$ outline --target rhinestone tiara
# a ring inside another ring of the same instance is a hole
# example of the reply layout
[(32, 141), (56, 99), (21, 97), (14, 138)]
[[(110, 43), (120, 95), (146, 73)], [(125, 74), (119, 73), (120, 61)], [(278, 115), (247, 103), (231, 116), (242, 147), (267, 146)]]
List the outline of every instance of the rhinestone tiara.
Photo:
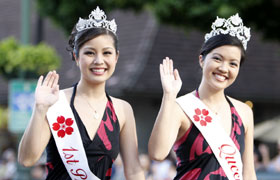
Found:
[(217, 18), (214, 23), (213, 21), (212, 27), (211, 25), (212, 30), (211, 32), (206, 34), (205, 37), (205, 42), (212, 37), (221, 34), (228, 34), (232, 36), (237, 37), (242, 43), (245, 50), (247, 49), (247, 43), (250, 39), (251, 35), (250, 33), (250, 29), (243, 25), (243, 21), (242, 20), (239, 16), (238, 13), (234, 15), (227, 19), (217, 17)]
[(103, 10), (100, 9), (98, 5), (95, 10), (93, 10), (89, 16), (89, 19), (85, 19), (79, 18), (79, 20), (77, 24), (76, 25), (76, 30), (79, 32), (86, 29), (97, 28), (104, 28), (116, 34), (117, 28), (117, 26), (114, 19), (110, 21), (106, 20), (107, 18), (107, 17)]

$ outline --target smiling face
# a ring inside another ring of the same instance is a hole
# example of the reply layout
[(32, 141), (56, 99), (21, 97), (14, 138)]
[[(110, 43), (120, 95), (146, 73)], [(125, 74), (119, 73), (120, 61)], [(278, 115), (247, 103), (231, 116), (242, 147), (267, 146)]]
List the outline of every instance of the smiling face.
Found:
[(118, 53), (115, 48), (113, 38), (109, 35), (100, 35), (83, 44), (79, 51), (79, 56), (75, 58), (77, 63), (79, 66), (81, 73), (81, 79), (94, 84), (105, 83), (106, 80), (110, 78), (114, 71), (118, 58)]
[(228, 87), (234, 82), (237, 77), (239, 71), (241, 56), (241, 51), (239, 47), (229, 45), (225, 45), (214, 49), (209, 53), (207, 55), (204, 60), (200, 54), (199, 58), (200, 64), (203, 70), (202, 84), (207, 85), (207, 86), (216, 90), (222, 90)]

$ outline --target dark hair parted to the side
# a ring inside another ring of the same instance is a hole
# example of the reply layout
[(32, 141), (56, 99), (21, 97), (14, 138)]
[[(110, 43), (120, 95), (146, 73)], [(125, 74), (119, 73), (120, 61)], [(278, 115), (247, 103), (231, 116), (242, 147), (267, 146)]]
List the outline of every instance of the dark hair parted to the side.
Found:
[(226, 45), (230, 45), (235, 46), (239, 48), (240, 48), (241, 52), (241, 59), (240, 64), (242, 64), (245, 59), (245, 51), (243, 45), (239, 39), (235, 37), (228, 34), (221, 34), (212, 37), (202, 45), (202, 47), (200, 51), (200, 56), (201, 54), (204, 60), (208, 53), (210, 53), (213, 49)]
[(118, 51), (118, 39), (116, 35), (112, 32), (104, 28), (94, 28), (86, 29), (82, 31), (78, 32), (75, 27), (74, 27), (68, 41), (68, 44), (67, 51), (69, 51), (73, 60), (75, 60), (75, 59), (73, 55), (74, 52), (77, 58), (79, 57), (79, 51), (82, 46), (88, 41), (98, 36), (103, 35), (110, 35), (112, 38), (114, 42), (114, 46), (116, 50), (117, 53)]

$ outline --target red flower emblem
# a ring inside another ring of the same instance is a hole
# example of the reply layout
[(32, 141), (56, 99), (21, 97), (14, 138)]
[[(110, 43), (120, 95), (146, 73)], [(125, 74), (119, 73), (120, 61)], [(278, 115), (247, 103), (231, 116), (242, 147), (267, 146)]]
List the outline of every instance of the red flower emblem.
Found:
[(205, 126), (208, 124), (206, 123), (210, 123), (212, 122), (212, 118), (209, 116), (207, 115), (209, 114), (208, 110), (204, 109), (200, 110), (198, 107), (196, 110), (195, 108), (195, 114), (197, 114), (193, 116), (194, 120), (196, 121), (200, 121), (201, 126)]
[(71, 118), (67, 118), (65, 121), (65, 118), (62, 116), (58, 116), (57, 118), (57, 122), (53, 123), (52, 128), (54, 131), (58, 131), (57, 133), (58, 137), (64, 138), (63, 137), (66, 135), (64, 134), (71, 135), (74, 130), (71, 126), (73, 124), (73, 120)]

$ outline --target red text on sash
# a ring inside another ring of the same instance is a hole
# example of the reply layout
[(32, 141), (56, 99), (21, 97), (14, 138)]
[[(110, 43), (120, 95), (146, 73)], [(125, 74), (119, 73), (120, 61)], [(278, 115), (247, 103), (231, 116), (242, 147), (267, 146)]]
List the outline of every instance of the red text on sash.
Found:
[[(75, 159), (75, 152), (78, 152), (79, 150), (72, 147), (70, 148), (63, 148), (62, 151), (64, 155), (64, 162), (65, 160), (68, 165), (76, 165), (74, 164), (81, 162), (77, 159)], [(86, 171), (80, 168), (76, 169), (74, 168), (69, 171), (73, 174), (72, 175), (79, 177), (81, 179), (87, 179), (87, 175)]]
[(235, 148), (228, 144), (224, 144), (222, 145), (220, 146), (222, 147), (219, 147), (220, 152), (219, 157), (223, 159), (227, 162), (230, 167), (231, 170), (233, 174), (234, 179), (236, 180), (240, 180), (241, 174), (240, 176), (240, 172), (237, 166), (237, 160), (236, 162), (235, 157), (236, 153), (237, 153)]

